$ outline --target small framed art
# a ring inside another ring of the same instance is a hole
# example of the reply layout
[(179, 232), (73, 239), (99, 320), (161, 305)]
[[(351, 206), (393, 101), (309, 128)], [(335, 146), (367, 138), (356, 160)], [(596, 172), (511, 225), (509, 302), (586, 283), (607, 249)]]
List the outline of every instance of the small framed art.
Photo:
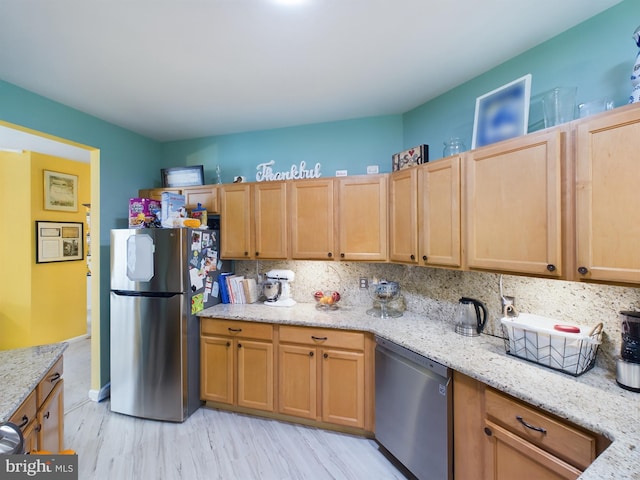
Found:
[(477, 98), (476, 102), (472, 144), (472, 149), (522, 135), (527, 133), (530, 100), (531, 82), (532, 74), (528, 74)]
[(396, 154), (392, 155), (392, 170), (396, 171), (422, 164), (428, 162), (428, 145), (424, 144), (409, 149)]
[(203, 165), (197, 165), (199, 166), (176, 167), (161, 169), (162, 181), (162, 187), (180, 187), (204, 185), (204, 172)]
[(44, 170), (44, 210), (52, 210), (74, 212), (78, 212), (78, 176), (74, 175), (51, 171)]
[(36, 221), (36, 263), (58, 262), (63, 261), (83, 260), (84, 256), (84, 246), (83, 223), (79, 222), (64, 222)]

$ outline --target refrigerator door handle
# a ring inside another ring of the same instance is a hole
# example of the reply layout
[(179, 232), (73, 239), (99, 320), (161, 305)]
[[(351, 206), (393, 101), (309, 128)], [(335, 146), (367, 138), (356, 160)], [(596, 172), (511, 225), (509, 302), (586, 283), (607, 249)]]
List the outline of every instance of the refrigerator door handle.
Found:
[(179, 292), (142, 292), (134, 291), (116, 290), (112, 290), (113, 293), (119, 296), (142, 297), (168, 298), (182, 294)]

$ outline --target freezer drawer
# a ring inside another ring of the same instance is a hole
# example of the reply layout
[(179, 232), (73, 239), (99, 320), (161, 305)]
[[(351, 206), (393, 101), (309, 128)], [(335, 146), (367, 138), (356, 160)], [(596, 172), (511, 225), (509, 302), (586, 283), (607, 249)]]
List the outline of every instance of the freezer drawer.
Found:
[(174, 421), (182, 421), (188, 416), (187, 361), (187, 316), (182, 314), (184, 298), (182, 294), (150, 296), (121, 295), (111, 291), (111, 411), (144, 418)]

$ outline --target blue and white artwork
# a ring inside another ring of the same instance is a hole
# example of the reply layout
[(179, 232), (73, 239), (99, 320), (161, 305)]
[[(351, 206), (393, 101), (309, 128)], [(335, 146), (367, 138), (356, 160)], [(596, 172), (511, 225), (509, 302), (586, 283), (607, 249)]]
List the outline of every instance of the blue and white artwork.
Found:
[(476, 104), (472, 144), (472, 148), (484, 146), (503, 140), (526, 134), (528, 122), (531, 82), (531, 73), (477, 98)]

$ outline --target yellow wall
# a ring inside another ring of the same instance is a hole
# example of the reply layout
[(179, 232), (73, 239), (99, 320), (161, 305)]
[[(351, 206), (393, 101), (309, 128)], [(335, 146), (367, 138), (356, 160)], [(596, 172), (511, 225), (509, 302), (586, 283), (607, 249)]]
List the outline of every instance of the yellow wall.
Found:
[[(23, 155), (0, 153), (0, 173), (3, 205), (11, 205), (12, 229), (2, 230), (12, 233), (2, 240), (0, 256), (2, 267), (0, 274), (0, 286), (8, 290), (0, 298), (0, 350), (56, 342), (86, 334), (86, 260), (36, 264), (35, 220), (85, 223), (86, 215), (83, 203), (90, 203), (90, 165), (34, 152), (28, 152)], [(44, 169), (78, 175), (78, 212), (69, 212), (44, 210), (43, 173)]]

